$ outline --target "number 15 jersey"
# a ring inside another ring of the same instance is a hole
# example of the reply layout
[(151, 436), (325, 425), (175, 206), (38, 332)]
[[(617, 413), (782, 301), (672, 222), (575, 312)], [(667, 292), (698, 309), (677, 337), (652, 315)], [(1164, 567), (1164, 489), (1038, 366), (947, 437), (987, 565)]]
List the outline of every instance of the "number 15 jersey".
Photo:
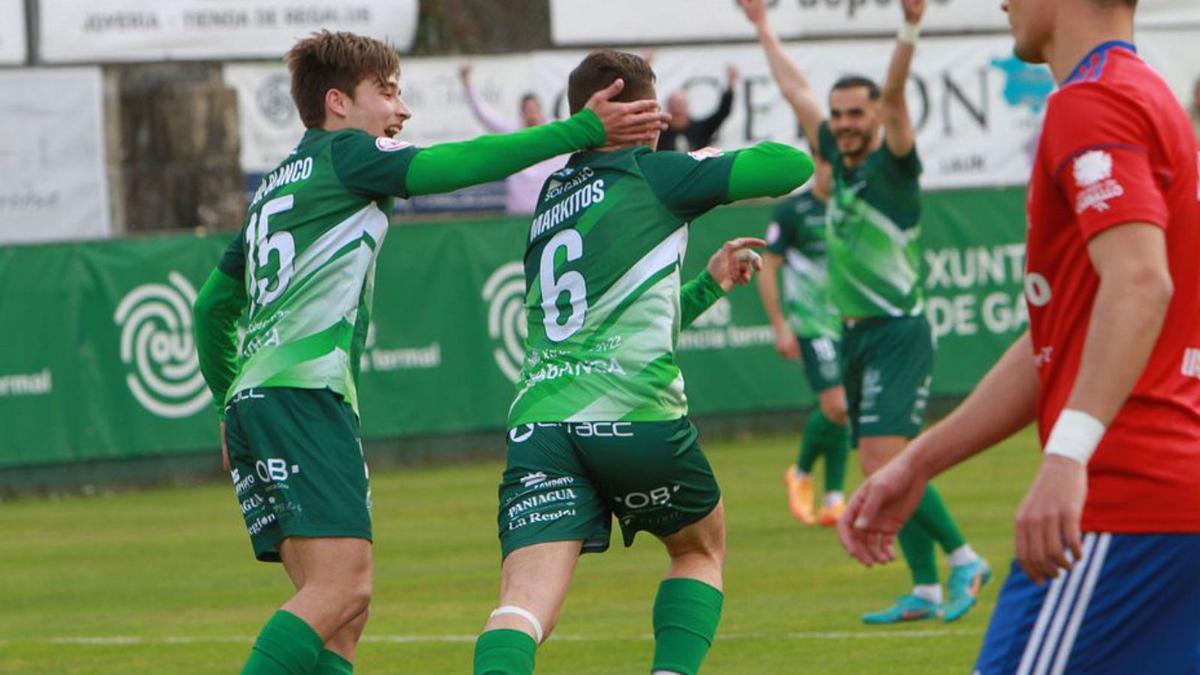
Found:
[(234, 240), (218, 265), (228, 276), (245, 279), (248, 302), (238, 354), (238, 371), (225, 400), (250, 387), (290, 387), (334, 390), (357, 411), (356, 378), (369, 322), (376, 257), (385, 236), (395, 196), (407, 197), (406, 175), (417, 146), (357, 130), (328, 131), (310, 128), (290, 156), (265, 177), (250, 203), (240, 237)]
[(525, 360), (509, 417), (509, 426), (538, 422), (626, 421), (666, 421), (680, 418), (688, 412), (683, 379), (674, 357), (679, 330), (680, 265), (686, 251), (689, 222), (728, 199), (730, 174), (736, 154), (707, 149), (691, 153), (655, 152), (639, 146), (610, 152), (579, 152), (544, 184), (527, 238), (525, 257), (527, 339)]

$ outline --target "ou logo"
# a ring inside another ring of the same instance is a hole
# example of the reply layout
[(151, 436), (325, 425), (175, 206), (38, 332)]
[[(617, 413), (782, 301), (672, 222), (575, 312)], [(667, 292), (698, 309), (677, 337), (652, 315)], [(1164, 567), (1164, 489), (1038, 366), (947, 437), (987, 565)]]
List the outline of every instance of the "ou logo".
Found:
[(212, 400), (200, 370), (193, 339), (191, 308), (197, 294), (187, 279), (173, 270), (168, 276), (170, 284), (150, 283), (136, 287), (124, 296), (114, 313), (114, 321), (121, 328), (120, 358), (130, 371), (126, 376), (126, 383), (136, 400), (150, 412), (164, 418), (183, 418), (197, 413)]
[(1026, 298), (1031, 305), (1038, 307), (1044, 306), (1050, 302), (1052, 298), (1052, 290), (1048, 281), (1043, 275), (1036, 273), (1031, 273), (1026, 276), (1024, 286)]
[(498, 343), (493, 350), (493, 357), (498, 367), (505, 376), (514, 383), (518, 380), (524, 357), (524, 342), (528, 334), (524, 305), (525, 295), (524, 264), (520, 262), (509, 262), (496, 269), (485, 282), (482, 292), (482, 299), (488, 303), (488, 331), (491, 338)]

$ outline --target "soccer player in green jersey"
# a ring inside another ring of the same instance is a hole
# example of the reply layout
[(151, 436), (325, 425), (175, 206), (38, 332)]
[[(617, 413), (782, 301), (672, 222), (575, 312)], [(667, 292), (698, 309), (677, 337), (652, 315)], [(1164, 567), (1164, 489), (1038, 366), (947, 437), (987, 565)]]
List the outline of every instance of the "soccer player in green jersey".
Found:
[[(525, 362), (510, 411), (507, 462), (499, 490), (499, 529), (502, 558), (500, 601), (475, 646), (476, 674), (531, 674), (536, 648), (553, 629), (580, 553), (606, 551), (616, 516), (627, 547), (642, 529), (661, 539), (671, 563), (654, 602), (654, 673), (696, 674), (715, 634), (723, 601), (724, 523), (719, 489), (688, 416), (683, 377), (674, 357), (679, 330), (721, 293), (711, 275), (680, 286), (679, 271), (691, 221), (720, 204), (755, 197), (784, 195), (807, 180), (813, 171), (810, 157), (788, 146), (768, 142), (740, 151), (653, 152), (654, 143), (611, 143), (597, 151), (576, 154), (546, 182), (528, 236), (525, 257), (527, 338)], [(569, 75), (568, 97), (571, 110), (579, 110), (587, 98), (620, 77), (633, 99), (655, 100), (654, 74), (640, 56), (601, 50), (590, 55)]]
[[(921, 428), (929, 391), (935, 347), (931, 327), (924, 314), (919, 245), (921, 163), (915, 145), (916, 132), (905, 100), (905, 89), (927, 0), (901, 0), (905, 23), (898, 36), (882, 89), (865, 76), (845, 76), (835, 83), (829, 96), (830, 117), (826, 120), (817, 96), (768, 23), (764, 0), (739, 0), (757, 30), (775, 81), (793, 109), (806, 136), (833, 167), (833, 186), (827, 216), (831, 295), (843, 319), (843, 375), (853, 439), (859, 448), (861, 468), (869, 475), (897, 456)], [(991, 578), (988, 566), (966, 542), (937, 490), (931, 484), (916, 512), (898, 536), (912, 575), (915, 589), (885, 610), (864, 614), (863, 621), (873, 624), (931, 618), (941, 614), (948, 622), (962, 617), (975, 603), (979, 588)], [(951, 568), (946, 599), (939, 581), (935, 543), (946, 552)]]
[(507, 134), (421, 148), (392, 139), (411, 115), (400, 96), (398, 55), (385, 43), (352, 34), (321, 32), (299, 42), (287, 55), (294, 99), (307, 131), (289, 157), (265, 178), (250, 202), (242, 230), (198, 294), (195, 305), (198, 358), (220, 411), (224, 466), (230, 473), (256, 558), (282, 562), (297, 591), (261, 630), (243, 673), (349, 673), (366, 616), (372, 585), (370, 491), (360, 440), (356, 384), (372, 303), (374, 270), (395, 197), (443, 192), (498, 179), (549, 157), (608, 143), (647, 141), (666, 123), (652, 105), (611, 102), (623, 83), (597, 94), (569, 120)]
[[(830, 299), (827, 287), (826, 209), (832, 184), (832, 171), (829, 163), (817, 158), (812, 189), (782, 201), (775, 210), (766, 234), (767, 250), (764, 256), (764, 272), (757, 279), (759, 294), (774, 331), (777, 352), (785, 359), (801, 359), (808, 384), (818, 397), (818, 407), (809, 415), (796, 464), (787, 468), (784, 477), (791, 513), (800, 523), (834, 526), (846, 506), (843, 491), (848, 452), (847, 407), (845, 392), (841, 379), (840, 350), (840, 315)], [(813, 482), (811, 476), (816, 461), (823, 456), (825, 460), (825, 493), (819, 514), (813, 513)], [(782, 276), (783, 282), (782, 309), (778, 276)]]

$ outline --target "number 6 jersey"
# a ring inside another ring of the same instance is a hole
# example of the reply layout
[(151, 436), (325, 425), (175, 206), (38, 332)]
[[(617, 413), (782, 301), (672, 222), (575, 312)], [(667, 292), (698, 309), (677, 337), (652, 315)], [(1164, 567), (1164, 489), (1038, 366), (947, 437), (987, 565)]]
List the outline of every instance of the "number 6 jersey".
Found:
[(537, 422), (630, 421), (668, 421), (687, 413), (683, 379), (674, 357), (679, 328), (680, 266), (686, 249), (689, 221), (729, 199), (729, 180), (736, 153), (725, 154), (709, 149), (692, 153), (656, 152), (639, 146), (610, 152), (579, 152), (544, 184), (527, 239), (525, 259), (527, 337), (525, 361), (509, 416), (509, 426)]

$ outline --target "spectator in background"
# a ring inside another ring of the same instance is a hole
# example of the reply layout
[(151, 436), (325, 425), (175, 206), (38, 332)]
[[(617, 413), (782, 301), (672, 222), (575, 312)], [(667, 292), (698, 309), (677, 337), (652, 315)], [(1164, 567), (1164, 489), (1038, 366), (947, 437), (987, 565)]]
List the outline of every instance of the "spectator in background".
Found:
[(738, 68), (730, 62), (727, 67), (726, 87), (715, 112), (706, 118), (696, 119), (691, 117), (689, 103), (686, 91), (678, 89), (667, 98), (667, 110), (671, 117), (668, 129), (661, 134), (657, 150), (666, 150), (690, 151), (708, 146), (732, 110), (733, 92), (739, 76)]
[[(531, 127), (546, 124), (549, 120), (538, 97), (531, 92), (523, 95), (520, 101), (520, 122), (497, 113), (479, 94), (471, 82), (472, 65), (465, 61), (458, 69), (468, 104), (481, 125), (490, 133), (508, 133), (524, 127)], [(534, 212), (541, 188), (550, 175), (564, 166), (567, 159), (566, 154), (540, 162), (510, 176), (505, 180), (506, 194), (506, 213), (516, 215), (528, 215)]]

